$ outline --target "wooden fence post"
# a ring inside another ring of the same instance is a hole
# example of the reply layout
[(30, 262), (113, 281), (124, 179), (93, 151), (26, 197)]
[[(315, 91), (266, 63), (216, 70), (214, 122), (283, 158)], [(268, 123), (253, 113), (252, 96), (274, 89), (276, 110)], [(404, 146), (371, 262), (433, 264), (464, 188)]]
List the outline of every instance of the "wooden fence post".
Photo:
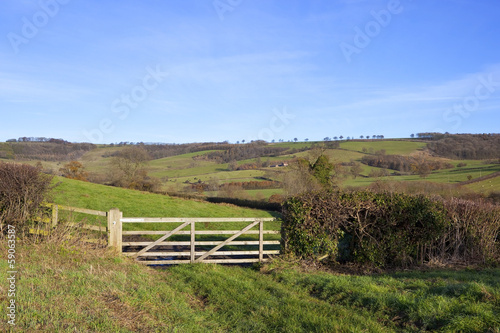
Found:
[(263, 222), (264, 224), (263, 220), (260, 220), (259, 223), (259, 262), (262, 262), (263, 260)]
[(54, 204), (52, 206), (52, 227), (55, 227), (58, 223), (58, 205)]
[(123, 214), (118, 208), (114, 208), (109, 211), (107, 215), (108, 223), (108, 247), (114, 247), (120, 254), (122, 251), (122, 220)]
[(195, 221), (191, 222), (191, 232), (190, 249), (190, 262), (193, 263), (195, 262)]

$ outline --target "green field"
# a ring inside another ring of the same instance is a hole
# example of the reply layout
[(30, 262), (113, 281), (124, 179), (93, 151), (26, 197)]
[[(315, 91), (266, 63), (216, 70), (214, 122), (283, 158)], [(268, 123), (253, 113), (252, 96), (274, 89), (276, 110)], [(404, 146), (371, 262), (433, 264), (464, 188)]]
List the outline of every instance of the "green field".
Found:
[(497, 176), (497, 177), (466, 185), (467, 188), (474, 190), (474, 191), (483, 193), (488, 194), (493, 191), (500, 191), (500, 176)]
[[(280, 217), (278, 213), (246, 208), (225, 204), (217, 204), (183, 199), (157, 194), (95, 184), (62, 178), (57, 178), (54, 182), (58, 184), (54, 191), (53, 202), (62, 205), (104, 211), (108, 211), (112, 208), (119, 208), (124, 217), (258, 217)], [(166, 225), (161, 223), (127, 223), (122, 227), (126, 230), (171, 230), (182, 223), (170, 223)], [(245, 222), (241, 223), (211, 223), (207, 225), (201, 224), (197, 225), (197, 229), (225, 229), (234, 230), (246, 226)], [(106, 219), (102, 217), (95, 217), (84, 214), (71, 215), (77, 222), (83, 219), (88, 224), (106, 226)], [(266, 222), (264, 226), (265, 230), (280, 230), (280, 221)], [(269, 240), (276, 239), (276, 235), (269, 235)], [(254, 237), (247, 235), (245, 239)], [(64, 218), (67, 213), (61, 213)], [(190, 230), (187, 226), (185, 230)]]
[(115, 207), (120, 209), (126, 217), (237, 217), (241, 216), (252, 217), (271, 217), (271, 214), (263, 211), (232, 206), (215, 204), (205, 202), (188, 200), (156, 194), (106, 186), (62, 178), (58, 178), (54, 181), (59, 183), (55, 190), (54, 202), (60, 204), (83, 208), (106, 211)]
[(363, 148), (366, 148), (368, 150), (373, 149), (375, 152), (384, 149), (388, 155), (392, 154), (403, 155), (408, 155), (414, 152), (422, 149), (426, 146), (426, 142), (402, 141), (380, 140), (381, 141), (374, 140), (376, 141), (349, 141), (340, 143), (340, 148), (359, 152), (363, 152)]

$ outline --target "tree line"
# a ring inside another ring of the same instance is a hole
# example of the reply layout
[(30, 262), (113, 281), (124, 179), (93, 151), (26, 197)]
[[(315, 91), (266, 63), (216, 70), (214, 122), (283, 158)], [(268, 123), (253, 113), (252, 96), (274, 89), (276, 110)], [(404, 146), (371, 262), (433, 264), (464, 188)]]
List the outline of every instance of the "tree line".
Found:
[(21, 138), (16, 141), (10, 141), (4, 144), (2, 157), (12, 159), (54, 161), (68, 161), (77, 159), (87, 152), (95, 148), (95, 145), (90, 143), (72, 143), (59, 139), (47, 139), (43, 141), (31, 141), (27, 139)]
[(459, 135), (443, 135), (436, 141), (428, 143), (427, 148), (435, 154), (444, 157), (454, 159), (496, 159), (500, 158), (500, 134), (461, 134)]
[(430, 170), (428, 171), (436, 170), (454, 168), (453, 164), (447, 162), (432, 160), (410, 156), (394, 155), (366, 155), (362, 157), (361, 162), (364, 164), (374, 167), (389, 169), (404, 172), (411, 172), (418, 173), (417, 171), (424, 167)]
[(289, 150), (289, 148), (283, 147), (270, 146), (263, 142), (255, 142), (250, 144), (242, 145), (230, 145), (227, 149), (220, 151), (214, 151), (207, 154), (206, 155), (208, 159), (213, 160), (219, 163), (228, 163), (232, 161), (236, 161), (260, 157), (275, 157), (283, 154)]

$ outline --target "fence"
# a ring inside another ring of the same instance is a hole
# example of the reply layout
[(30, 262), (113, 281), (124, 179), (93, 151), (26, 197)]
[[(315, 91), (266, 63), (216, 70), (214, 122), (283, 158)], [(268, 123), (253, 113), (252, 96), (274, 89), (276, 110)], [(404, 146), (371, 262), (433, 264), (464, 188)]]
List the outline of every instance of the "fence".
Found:
[[(96, 216), (106, 217), (109, 219), (109, 213), (107, 212), (94, 210), (75, 207), (53, 204), (46, 204), (45, 207), (50, 209), (49, 216), (43, 217), (39, 219), (39, 222), (43, 222), (51, 225), (49, 226), (54, 227), (61, 223), (66, 226), (73, 227), (101, 232), (106, 233), (108, 232), (108, 228), (100, 226), (80, 223), (70, 222), (60, 222), (60, 211), (67, 211), (71, 213), (79, 213)], [(40, 234), (47, 235), (49, 231), (45, 230), (41, 230), (39, 226), (37, 229), (32, 228), (28, 231), (33, 234)], [(86, 239), (85, 242), (96, 243), (102, 243), (102, 240), (98, 239)], [(109, 235), (108, 237), (108, 245), (109, 243)]]
[[(118, 209), (114, 208), (107, 212), (59, 205), (49, 204), (52, 209), (51, 218), (45, 221), (53, 226), (59, 224), (59, 211), (63, 210), (78, 213), (107, 217), (107, 227), (77, 223), (65, 222), (65, 225), (103, 232), (107, 232), (107, 245), (114, 248), (120, 253), (133, 257), (141, 263), (158, 265), (165, 264), (204, 263), (243, 263), (264, 262), (269, 260), (270, 256), (279, 254), (280, 240), (265, 240), (265, 235), (280, 235), (280, 230), (264, 230), (265, 223), (275, 221), (275, 218), (123, 218), (123, 213)], [(129, 223), (158, 223), (167, 225), (180, 224), (171, 230), (158, 231), (154, 230), (123, 230), (123, 225)], [(196, 223), (202, 224), (219, 223), (247, 223), (241, 230), (197, 230)], [(123, 237), (135, 235), (142, 236), (161, 235), (156, 241), (124, 241)], [(173, 236), (189, 237), (189, 241), (181, 240), (167, 240)], [(242, 237), (259, 237), (255, 239), (235, 240)], [(230, 236), (224, 240), (208, 239), (206, 237), (220, 238)], [(255, 247), (258, 246), (258, 250), (248, 250), (248, 247)], [(195, 239), (197, 235), (206, 239), (202, 240)], [(134, 252), (133, 248), (141, 248)], [(224, 250), (228, 247), (233, 247), (229, 250)], [(93, 242), (99, 240), (87, 240)], [(211, 247), (208, 251), (205, 247)], [(159, 252), (154, 248), (160, 248)]]
[[(270, 255), (280, 254), (278, 249), (265, 249), (264, 246), (279, 246), (280, 240), (264, 240), (264, 235), (280, 234), (278, 230), (264, 230), (264, 223), (276, 220), (272, 218), (124, 218), (119, 210), (115, 209), (110, 211), (109, 233), (110, 245), (122, 252), (124, 248), (143, 247), (136, 252), (124, 251), (123, 254), (134, 258), (141, 263), (158, 265), (165, 264), (204, 263), (243, 263), (264, 262), (268, 260)], [(158, 231), (146, 230), (122, 231), (125, 223), (149, 223), (174, 224), (181, 224), (170, 230)], [(239, 223), (243, 222), (250, 223), (240, 230), (197, 230), (196, 224), (201, 223), (205, 224), (216, 223)], [(123, 241), (123, 237), (132, 235), (162, 235), (156, 241)], [(196, 240), (197, 235), (205, 237), (214, 236), (219, 237), (230, 236), (225, 240)], [(234, 240), (242, 235), (258, 235), (258, 240)], [(223, 247), (241, 247), (258, 246), (258, 250), (238, 249), (224, 250)], [(181, 240), (167, 240), (175, 235), (180, 236), (189, 236), (189, 241)], [(157, 247), (164, 247), (159, 251), (149, 251)], [(213, 247), (207, 250), (200, 249), (203, 247)], [(223, 257), (215, 260), (213, 257)], [(250, 230), (257, 227), (259, 230)]]

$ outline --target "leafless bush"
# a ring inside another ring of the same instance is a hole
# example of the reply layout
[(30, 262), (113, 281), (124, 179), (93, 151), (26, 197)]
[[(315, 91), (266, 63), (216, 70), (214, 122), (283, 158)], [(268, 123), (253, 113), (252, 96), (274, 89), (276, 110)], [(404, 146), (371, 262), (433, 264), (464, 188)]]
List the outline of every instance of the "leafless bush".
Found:
[(446, 247), (440, 252), (449, 254), (452, 261), (479, 262), (499, 261), (500, 257), (500, 208), (494, 205), (481, 200), (474, 201), (455, 198), (450, 199), (443, 202), (448, 213), (448, 217), (451, 223), (449, 227), (446, 235), (442, 240), (441, 247)]
[(41, 203), (47, 200), (50, 191), (52, 187), (51, 184), (52, 176), (41, 173), (39, 168), (27, 165), (8, 163), (0, 163), (0, 231), (2, 234), (7, 224), (14, 225), (20, 230), (24, 230), (28, 225), (40, 212)]

